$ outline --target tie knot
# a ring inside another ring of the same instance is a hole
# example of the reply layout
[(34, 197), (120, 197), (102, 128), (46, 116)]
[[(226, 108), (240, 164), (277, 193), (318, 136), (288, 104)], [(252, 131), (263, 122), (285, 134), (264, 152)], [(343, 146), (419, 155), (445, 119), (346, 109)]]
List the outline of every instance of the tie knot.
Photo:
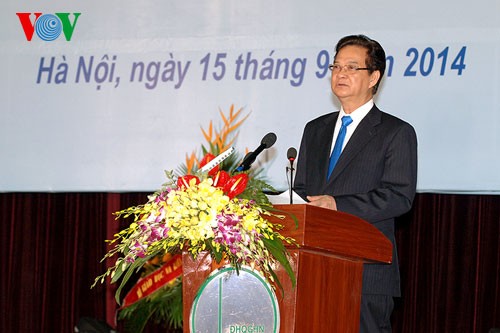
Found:
[(353, 122), (352, 118), (350, 116), (346, 115), (347, 116), (343, 116), (341, 120), (342, 122), (342, 126), (347, 126)]

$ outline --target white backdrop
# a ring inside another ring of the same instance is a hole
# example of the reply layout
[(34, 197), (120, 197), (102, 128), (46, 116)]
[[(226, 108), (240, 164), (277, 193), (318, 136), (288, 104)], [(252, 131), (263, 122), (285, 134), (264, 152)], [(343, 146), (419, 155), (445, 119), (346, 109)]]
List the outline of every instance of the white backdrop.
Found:
[[(386, 48), (388, 71), (375, 101), (381, 109), (405, 119), (416, 128), (419, 142), (419, 191), (497, 193), (500, 189), (500, 134), (499, 74), (500, 67), (500, 2), (493, 0), (467, 3), (424, 1), (412, 3), (390, 0), (376, 3), (360, 0), (342, 3), (325, 0), (307, 1), (254, 1), (204, 0), (170, 1), (148, 0), (134, 2), (117, 0), (74, 2), (61, 1), (7, 0), (0, 3), (0, 191), (148, 191), (157, 189), (164, 180), (163, 170), (174, 169), (204, 141), (200, 127), (206, 128), (210, 120), (219, 121), (219, 108), (226, 112), (232, 103), (251, 114), (241, 129), (236, 149), (255, 149), (266, 132), (276, 132), (277, 143), (258, 158), (272, 184), (281, 189), (286, 188), (286, 153), (289, 146), (298, 148), (304, 124), (311, 119), (338, 108), (330, 90), (327, 66), (332, 57), (335, 44), (344, 35), (362, 33), (379, 41)], [(44, 41), (53, 26), (43, 27), (40, 18), (50, 18), (50, 13), (65, 30), (53, 41)], [(277, 62), (289, 61), (288, 71), (277, 71)], [(64, 32), (73, 34), (66, 41)], [(74, 13), (80, 13), (76, 22)]]

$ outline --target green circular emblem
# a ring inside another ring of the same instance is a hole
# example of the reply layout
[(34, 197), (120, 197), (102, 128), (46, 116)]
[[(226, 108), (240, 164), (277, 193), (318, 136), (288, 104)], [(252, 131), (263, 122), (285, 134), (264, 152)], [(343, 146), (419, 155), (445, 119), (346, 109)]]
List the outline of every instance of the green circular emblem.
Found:
[(202, 285), (199, 290), (191, 308), (190, 319), (190, 332), (197, 333), (258, 333), (279, 332), (280, 318), (278, 302), (273, 289), (263, 276), (249, 267), (243, 267), (237, 272), (235, 268), (228, 266), (212, 272)]

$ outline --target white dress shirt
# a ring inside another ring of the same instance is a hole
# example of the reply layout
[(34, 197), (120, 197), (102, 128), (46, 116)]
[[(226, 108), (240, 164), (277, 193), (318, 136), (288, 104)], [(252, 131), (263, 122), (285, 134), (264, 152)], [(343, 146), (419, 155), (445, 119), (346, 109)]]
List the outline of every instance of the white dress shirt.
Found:
[(331, 146), (331, 152), (333, 151), (336, 140), (339, 132), (342, 125), (342, 121), (341, 120), (343, 116), (349, 115), (353, 120), (351, 124), (347, 126), (346, 136), (343, 143), (342, 152), (347, 143), (350, 139), (356, 128), (362, 120), (368, 113), (374, 105), (373, 98), (366, 103), (355, 110), (349, 114), (345, 113), (342, 106), (340, 111), (339, 116), (336, 122), (333, 138)]

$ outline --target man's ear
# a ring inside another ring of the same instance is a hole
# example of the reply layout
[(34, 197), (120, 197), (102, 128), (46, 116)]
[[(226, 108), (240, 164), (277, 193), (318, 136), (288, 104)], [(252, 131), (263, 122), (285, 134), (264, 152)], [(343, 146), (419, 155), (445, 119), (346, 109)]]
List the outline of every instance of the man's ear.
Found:
[(371, 73), (369, 81), (369, 88), (371, 88), (376, 85), (380, 78), (380, 72), (379, 70), (375, 70), (375, 71)]

